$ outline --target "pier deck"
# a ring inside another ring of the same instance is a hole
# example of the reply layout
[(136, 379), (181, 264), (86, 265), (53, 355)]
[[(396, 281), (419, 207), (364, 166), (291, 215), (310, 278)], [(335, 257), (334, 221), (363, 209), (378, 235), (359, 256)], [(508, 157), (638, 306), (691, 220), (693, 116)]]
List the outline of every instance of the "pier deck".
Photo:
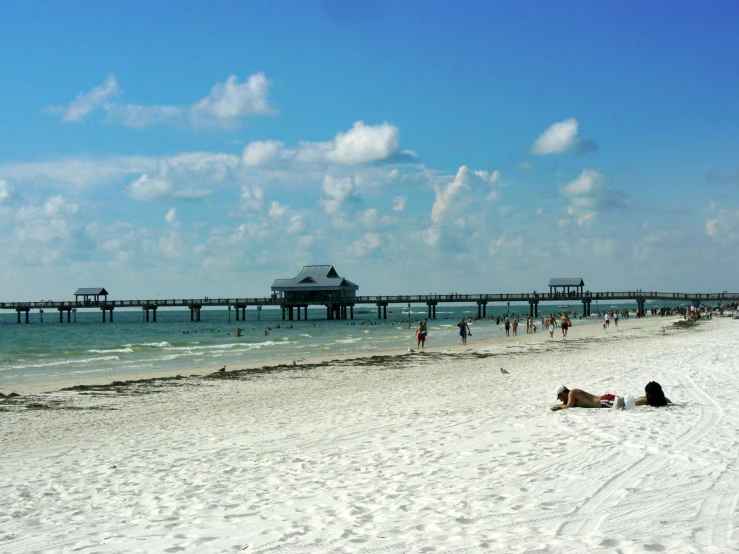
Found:
[[(538, 316), (539, 303), (555, 302), (581, 303), (584, 315), (589, 315), (592, 301), (634, 301), (637, 305), (637, 311), (643, 314), (646, 301), (699, 304), (732, 303), (739, 301), (739, 293), (689, 293), (644, 291), (614, 292), (522, 293), (444, 294), (356, 296), (352, 298), (341, 298), (330, 295), (316, 297), (308, 303), (290, 305), (281, 297), (249, 298), (214, 298), (166, 299), (106, 300), (14, 302), (0, 302), (0, 310), (16, 310), (19, 324), (23, 312), (27, 323), (30, 310), (58, 310), (61, 323), (65, 312), (69, 323), (71, 314), (79, 310), (96, 309), (101, 310), (103, 323), (108, 315), (112, 323), (114, 309), (141, 308), (147, 321), (151, 312), (155, 322), (157, 308), (189, 308), (191, 321), (199, 322), (201, 309), (208, 307), (226, 307), (230, 311), (235, 308), (237, 321), (245, 319), (246, 307), (254, 307), (259, 311), (265, 306), (281, 308), (283, 319), (294, 319), (294, 311), (297, 307), (297, 319), (301, 318), (301, 307), (305, 310), (306, 320), (308, 305), (327, 307), (327, 319), (332, 319), (333, 313), (341, 313), (341, 319), (353, 318), (353, 307), (359, 305), (373, 305), (377, 307), (378, 319), (386, 319), (388, 305), (426, 304), (429, 318), (435, 318), (437, 304), (478, 304), (478, 316), (485, 317), (487, 304), (504, 303), (529, 303), (529, 315)], [(334, 311), (337, 305), (343, 308), (338, 312)]]

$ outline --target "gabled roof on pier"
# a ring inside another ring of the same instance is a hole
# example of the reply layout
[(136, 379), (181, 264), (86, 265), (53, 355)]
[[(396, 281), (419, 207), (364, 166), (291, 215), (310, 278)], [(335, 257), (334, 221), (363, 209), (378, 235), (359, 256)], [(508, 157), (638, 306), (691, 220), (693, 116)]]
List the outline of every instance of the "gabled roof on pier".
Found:
[(584, 282), (582, 278), (551, 278), (548, 286), (553, 287), (562, 287), (560, 286), (580, 287), (584, 286)]
[(332, 265), (312, 265), (303, 267), (296, 277), (289, 279), (276, 279), (271, 288), (274, 291), (278, 291), (319, 290), (358, 290), (359, 286), (344, 278), (340, 277)]
[(109, 294), (104, 288), (100, 287), (94, 288), (78, 288), (74, 295), (77, 296), (106, 296)]

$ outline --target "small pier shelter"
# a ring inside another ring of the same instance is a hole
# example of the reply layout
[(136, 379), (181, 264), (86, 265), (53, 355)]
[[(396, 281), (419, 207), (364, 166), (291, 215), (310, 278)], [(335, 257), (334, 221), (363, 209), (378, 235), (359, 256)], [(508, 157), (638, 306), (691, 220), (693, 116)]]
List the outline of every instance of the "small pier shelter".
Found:
[(552, 278), (549, 282), (549, 293), (563, 298), (570, 297), (581, 297), (583, 293), (584, 283), (583, 278)]
[(76, 302), (80, 302), (80, 297), (82, 297), (81, 301), (85, 304), (96, 303), (100, 302), (100, 296), (104, 297), (102, 301), (107, 301), (108, 293), (105, 288), (98, 287), (96, 288), (78, 288), (74, 294)]
[[(106, 322), (106, 313), (109, 313), (110, 321), (113, 322), (113, 315), (114, 305), (107, 305), (107, 299), (108, 293), (106, 289), (102, 287), (93, 287), (91, 288), (78, 288), (74, 294), (76, 303), (86, 306), (100, 306), (102, 314), (102, 321)], [(69, 306), (58, 308), (60, 315), (60, 324), (62, 321), (62, 315), (65, 310), (67, 313), (67, 320), (69, 323), (70, 315), (70, 311), (75, 308)]]
[(353, 308), (358, 286), (345, 278), (340, 277), (332, 265), (309, 265), (303, 267), (296, 277), (288, 279), (275, 279), (270, 290), (281, 298), (282, 317), (284, 321), (287, 312), (289, 320), (293, 320), (294, 308), (297, 308), (297, 320), (301, 319), (301, 308), (304, 309), (305, 320), (307, 317), (307, 308), (309, 304), (322, 304), (327, 307), (327, 319), (347, 319), (348, 314), (353, 320)]

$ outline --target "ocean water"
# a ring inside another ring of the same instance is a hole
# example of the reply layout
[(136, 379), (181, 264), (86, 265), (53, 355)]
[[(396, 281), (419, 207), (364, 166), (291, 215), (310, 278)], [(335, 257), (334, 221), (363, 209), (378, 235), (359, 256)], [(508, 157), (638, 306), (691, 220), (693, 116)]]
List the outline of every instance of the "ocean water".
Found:
[[(77, 322), (60, 323), (58, 312), (30, 313), (29, 324), (18, 324), (15, 311), (0, 311), (0, 392), (6, 392), (13, 384), (92, 376), (110, 377), (111, 381), (122, 375), (134, 375), (143, 378), (164, 370), (216, 370), (225, 365), (230, 369), (239, 369), (242, 365), (280, 360), (296, 360), (319, 356), (346, 355), (416, 348), (415, 328), (419, 320), (427, 317), (426, 305), (406, 307), (392, 306), (388, 308), (387, 320), (378, 320), (376, 309), (356, 307), (353, 320), (325, 320), (325, 308), (308, 309), (308, 320), (281, 321), (280, 310), (264, 308), (258, 320), (256, 309), (247, 309), (246, 320), (237, 322), (232, 311), (230, 323), (228, 309), (202, 310), (200, 322), (191, 322), (189, 310), (157, 310), (157, 322), (144, 322), (142, 310), (115, 310), (113, 322), (103, 323), (100, 310), (81, 310), (72, 316)], [(461, 317), (477, 316), (477, 305), (438, 305), (435, 320), (429, 319), (428, 346), (449, 346), (459, 344), (457, 323)], [(504, 329), (493, 321), (480, 319), (471, 323), (472, 336), (467, 341), (471, 346), (480, 341), (504, 336)], [(525, 335), (525, 316), (529, 305), (510, 305), (510, 311), (524, 316), (518, 332)], [(489, 304), (487, 317), (501, 315), (506, 312), (506, 306)], [(540, 305), (540, 314), (563, 310), (556, 305)], [(572, 303), (570, 310), (581, 311), (581, 305)], [(617, 307), (635, 309), (635, 305), (622, 304)], [(243, 328), (243, 335), (237, 338), (237, 328)], [(413, 321), (408, 329), (408, 317)], [(265, 336), (264, 327), (270, 328)]]

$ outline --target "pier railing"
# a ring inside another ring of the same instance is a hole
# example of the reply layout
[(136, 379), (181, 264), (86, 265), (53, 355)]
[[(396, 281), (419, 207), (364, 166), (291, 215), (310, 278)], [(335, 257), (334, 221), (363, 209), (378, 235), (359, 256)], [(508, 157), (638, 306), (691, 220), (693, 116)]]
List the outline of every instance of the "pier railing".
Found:
[[(718, 293), (691, 293), (644, 291), (638, 290), (621, 292), (519, 293), (487, 293), (465, 294), (460, 293), (401, 295), (379, 295), (343, 297), (328, 294), (315, 296), (306, 301), (295, 302), (296, 305), (321, 305), (338, 303), (350, 305), (374, 304), (374, 305), (422, 303), (538, 302), (578, 302), (587, 301), (618, 300), (682, 302), (739, 302), (739, 293), (722, 292)], [(280, 297), (248, 298), (215, 298), (205, 297), (182, 299), (156, 299), (64, 301), (47, 300), (20, 302), (0, 302), (0, 309), (8, 310), (43, 309), (128, 308), (180, 307), (189, 308), (196, 306), (204, 308), (209, 307), (284, 306), (292, 303)]]

